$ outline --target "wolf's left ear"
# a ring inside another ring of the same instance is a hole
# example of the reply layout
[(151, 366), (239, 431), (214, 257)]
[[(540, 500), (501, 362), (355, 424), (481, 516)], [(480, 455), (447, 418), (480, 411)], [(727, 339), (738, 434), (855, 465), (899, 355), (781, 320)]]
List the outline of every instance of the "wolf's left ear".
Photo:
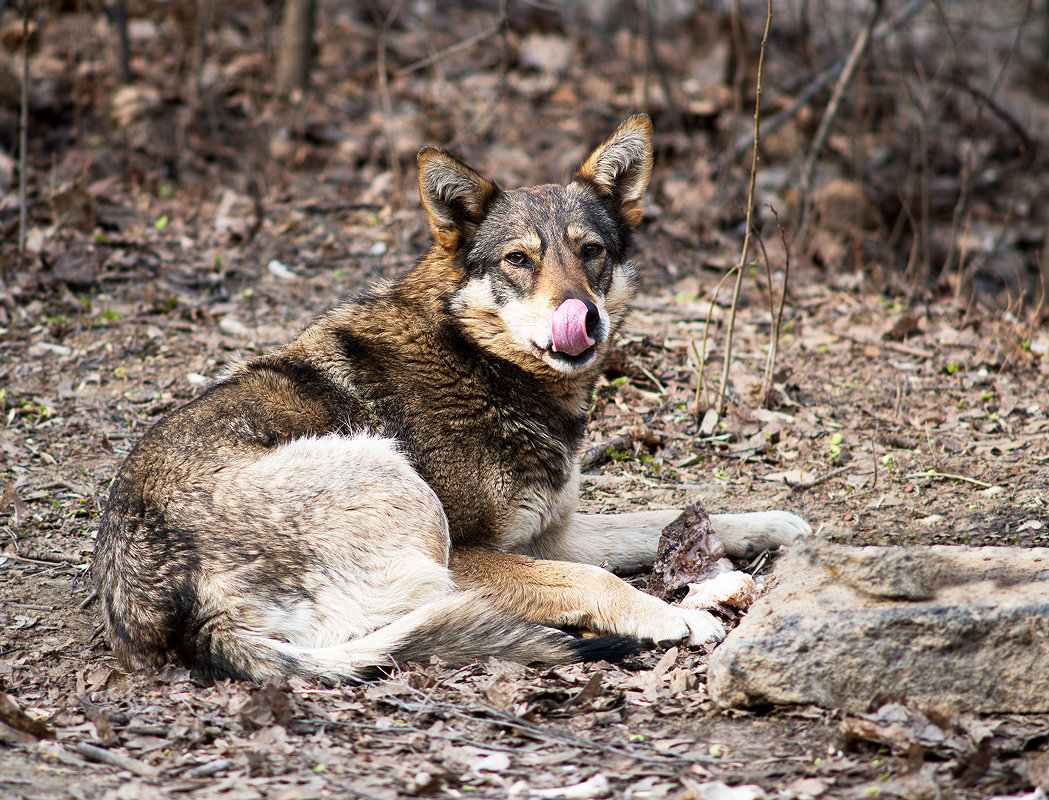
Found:
[(501, 190), (497, 185), (447, 152), (437, 147), (427, 146), (419, 150), (418, 157), (420, 197), (428, 216), (435, 241), (444, 248), (454, 250), (464, 239), (473, 235), (487, 214), (491, 203)]
[(652, 148), (653, 130), (650, 118), (643, 113), (630, 117), (621, 124), (606, 141), (591, 154), (577, 171), (574, 180), (592, 186), (609, 205), (609, 209), (631, 227), (637, 227), (643, 216), (642, 199), (648, 184), (653, 164)]

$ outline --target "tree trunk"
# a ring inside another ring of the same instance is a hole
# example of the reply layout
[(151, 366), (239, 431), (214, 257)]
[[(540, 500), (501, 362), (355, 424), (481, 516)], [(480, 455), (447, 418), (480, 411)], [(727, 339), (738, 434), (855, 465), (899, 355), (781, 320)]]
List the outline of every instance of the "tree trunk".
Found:
[(278, 95), (286, 97), (297, 91), (304, 92), (308, 89), (309, 75), (313, 51), (313, 34), (316, 4), (315, 0), (285, 0), (276, 75), (276, 90)]

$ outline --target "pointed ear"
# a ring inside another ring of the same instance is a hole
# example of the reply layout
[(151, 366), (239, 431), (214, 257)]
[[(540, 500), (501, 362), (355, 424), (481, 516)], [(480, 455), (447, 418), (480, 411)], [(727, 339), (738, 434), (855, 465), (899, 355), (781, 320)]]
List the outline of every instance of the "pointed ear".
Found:
[(465, 240), (473, 236), (488, 212), (491, 203), (500, 192), (498, 186), (447, 152), (437, 147), (427, 146), (419, 150), (418, 157), (420, 197), (428, 215), (435, 242), (449, 250), (453, 250)]
[(633, 115), (623, 122), (608, 139), (591, 154), (577, 171), (574, 180), (589, 185), (596, 190), (610, 211), (623, 220), (629, 227), (635, 227), (640, 223), (643, 213), (642, 199), (648, 184), (652, 168), (652, 145), (653, 131), (650, 119), (646, 114)]

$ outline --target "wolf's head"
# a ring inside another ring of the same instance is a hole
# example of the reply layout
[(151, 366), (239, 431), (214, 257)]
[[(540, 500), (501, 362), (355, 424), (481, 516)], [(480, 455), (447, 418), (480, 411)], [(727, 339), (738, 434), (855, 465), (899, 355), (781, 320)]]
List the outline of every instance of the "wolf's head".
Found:
[(421, 200), (429, 216), (438, 257), (461, 271), (459, 283), (447, 306), (469, 335), (484, 349), (535, 374), (571, 376), (590, 372), (601, 364), (610, 347), (610, 338), (627, 314), (635, 283), (634, 267), (625, 260), (631, 232), (643, 215), (642, 200), (652, 169), (652, 125), (647, 115), (631, 116), (585, 160), (568, 186), (548, 185), (506, 191), (443, 150), (427, 146), (418, 153)]

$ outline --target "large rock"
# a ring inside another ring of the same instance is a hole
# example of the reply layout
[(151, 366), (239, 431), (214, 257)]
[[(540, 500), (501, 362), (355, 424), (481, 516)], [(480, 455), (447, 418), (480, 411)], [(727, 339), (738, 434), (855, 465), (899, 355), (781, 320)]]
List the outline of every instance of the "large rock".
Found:
[(713, 699), (722, 706), (742, 706), (772, 703), (813, 704), (857, 713), (893, 700), (979, 712), (1049, 712), (1049, 549), (936, 547), (907, 549), (878, 547), (855, 548), (824, 544), (795, 547), (776, 565), (770, 590), (754, 604), (742, 622), (712, 654), (708, 669), (708, 688)]

